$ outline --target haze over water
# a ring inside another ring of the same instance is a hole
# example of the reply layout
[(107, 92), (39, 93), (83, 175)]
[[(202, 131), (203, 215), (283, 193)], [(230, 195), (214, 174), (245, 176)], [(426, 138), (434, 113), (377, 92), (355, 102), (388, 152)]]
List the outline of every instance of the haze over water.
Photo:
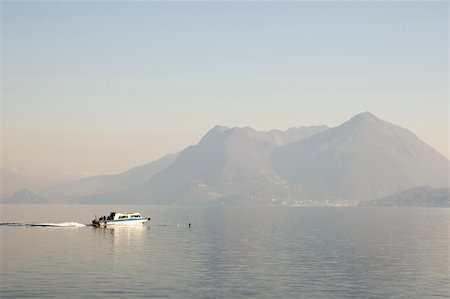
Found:
[[(362, 201), (378, 199), (374, 204), (415, 205), (447, 204), (449, 164), (448, 55), (448, 1), (12, 1), (0, 1), (0, 79), (0, 298), (330, 298), (449, 298), (449, 209), (403, 208), (321, 208), (317, 206), (355, 206)], [(143, 227), (100, 229), (88, 225), (95, 216), (107, 215), (112, 211), (138, 212), (153, 219)], [(112, 206), (94, 204), (161, 204), (166, 206)], [(68, 205), (50, 205), (46, 203), (72, 203)]]
[[(375, 208), (310, 208), (243, 206), (157, 206), (31, 205), (1, 205), (1, 222), (30, 222), (53, 223), (68, 222), (89, 223), (95, 212), (99, 216), (114, 210), (140, 211), (143, 215), (152, 217), (150, 224), (135, 228), (100, 229), (89, 226), (73, 228), (61, 227), (30, 227), (1, 225), (1, 264), (0, 297), (5, 298), (108, 298), (114, 296), (126, 297), (187, 298), (387, 298), (447, 298), (449, 294), (448, 249), (448, 209), (400, 208), (395, 209)], [(192, 229), (187, 227), (187, 222), (192, 222)]]

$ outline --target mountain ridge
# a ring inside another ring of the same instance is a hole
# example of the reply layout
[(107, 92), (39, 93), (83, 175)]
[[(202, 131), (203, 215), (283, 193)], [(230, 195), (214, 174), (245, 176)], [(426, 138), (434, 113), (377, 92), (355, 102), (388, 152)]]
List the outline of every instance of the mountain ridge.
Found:
[(408, 189), (389, 195), (385, 197), (367, 201), (358, 204), (359, 207), (450, 207), (450, 188), (433, 188), (429, 186), (420, 186)]
[(443, 185), (447, 183), (449, 161), (435, 150), (416, 137), (411, 131), (377, 118), (373, 114), (366, 112), (357, 115), (340, 125), (301, 141), (281, 147), (274, 152), (272, 159), (275, 169), (284, 177), (300, 189), (306, 189), (309, 196), (346, 198), (355, 201), (371, 199), (386, 195), (392, 192), (423, 184), (435, 186)]
[(82, 197), (94, 194), (109, 193), (113, 191), (118, 191), (133, 186), (141, 184), (166, 167), (177, 157), (178, 153), (174, 154), (169, 154), (146, 164), (134, 167), (124, 172), (114, 175), (107, 175), (95, 176), (81, 179), (62, 184), (60, 184), (38, 191), (41, 196), (48, 198), (58, 198), (75, 200)]
[[(257, 193), (262, 189), (274, 188), (270, 182), (283, 180), (272, 171), (269, 161), (269, 154), (277, 145), (272, 133), (257, 131), (249, 127), (244, 128), (217, 126), (207, 132), (198, 144), (190, 146), (180, 153), (179, 157), (167, 168), (163, 170), (143, 185), (132, 188), (125, 192), (128, 201), (138, 202), (145, 198), (152, 203), (179, 203), (184, 201), (209, 202), (219, 199), (232, 198), (247, 198), (250, 193)], [(286, 140), (297, 140), (327, 129), (325, 126), (312, 126), (292, 129), (286, 136)], [(111, 193), (106, 196), (91, 196), (85, 200), (102, 202), (108, 198), (118, 199), (125, 196), (123, 191), (116, 194)], [(265, 194), (271, 191), (266, 189)]]
[(206, 133), (197, 144), (189, 146), (178, 154), (160, 159), (117, 175), (90, 178), (52, 187), (39, 194), (44, 197), (67, 199), (85, 203), (174, 204), (233, 202), (251, 202), (268, 204), (319, 205), (355, 205), (359, 202), (382, 197), (417, 185), (429, 185), (435, 187), (448, 186), (449, 160), (419, 139), (413, 132), (381, 119), (368, 112), (363, 112), (332, 128), (321, 126), (294, 127), (284, 131), (274, 129), (269, 131), (258, 131), (250, 127), (239, 128), (235, 127), (215, 126)]

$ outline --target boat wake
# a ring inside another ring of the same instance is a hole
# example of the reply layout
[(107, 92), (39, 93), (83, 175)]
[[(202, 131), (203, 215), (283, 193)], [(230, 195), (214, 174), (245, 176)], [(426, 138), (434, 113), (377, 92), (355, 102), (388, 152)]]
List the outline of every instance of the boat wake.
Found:
[(7, 222), (5, 223), (0, 223), (0, 226), (17, 226), (36, 227), (68, 227), (73, 228), (80, 227), (84, 227), (87, 225), (75, 222), (71, 222), (53, 223), (21, 223)]

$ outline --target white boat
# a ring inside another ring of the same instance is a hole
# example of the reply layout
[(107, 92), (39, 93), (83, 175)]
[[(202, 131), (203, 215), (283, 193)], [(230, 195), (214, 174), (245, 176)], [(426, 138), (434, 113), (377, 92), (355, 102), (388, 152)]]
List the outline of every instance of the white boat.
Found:
[(92, 222), (92, 224), (97, 227), (116, 226), (123, 226), (136, 225), (143, 224), (151, 219), (149, 218), (142, 217), (140, 213), (129, 213), (125, 212), (121, 213), (117, 212), (112, 212), (108, 217), (104, 216), (97, 219), (97, 216)]

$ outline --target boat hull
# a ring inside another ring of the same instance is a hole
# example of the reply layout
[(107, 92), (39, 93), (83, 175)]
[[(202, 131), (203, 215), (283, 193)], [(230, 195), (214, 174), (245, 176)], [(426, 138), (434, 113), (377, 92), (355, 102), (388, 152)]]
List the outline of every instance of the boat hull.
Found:
[(138, 219), (134, 219), (116, 220), (96, 221), (93, 221), (93, 225), (97, 227), (117, 226), (130, 226), (141, 225), (151, 219), (148, 218), (142, 218)]

